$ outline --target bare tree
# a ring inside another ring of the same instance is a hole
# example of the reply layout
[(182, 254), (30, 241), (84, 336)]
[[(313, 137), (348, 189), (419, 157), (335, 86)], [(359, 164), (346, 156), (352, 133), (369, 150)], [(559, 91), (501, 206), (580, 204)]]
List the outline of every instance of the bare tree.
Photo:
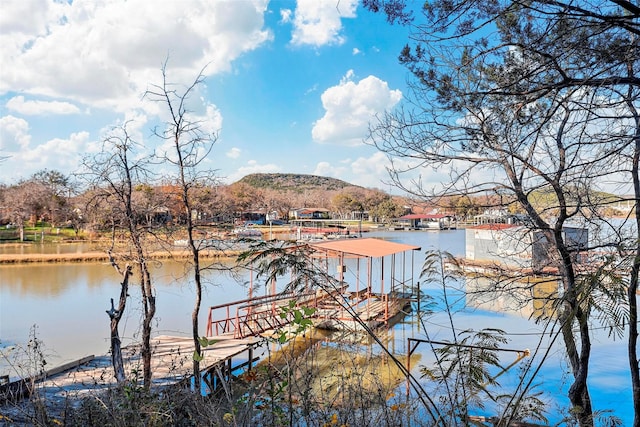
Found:
[[(151, 335), (152, 323), (156, 310), (156, 301), (148, 261), (148, 249), (146, 224), (140, 222), (141, 214), (134, 202), (135, 185), (150, 182), (149, 157), (138, 155), (135, 150), (139, 147), (129, 134), (126, 123), (119, 128), (114, 129), (103, 141), (103, 148), (97, 156), (84, 158), (83, 164), (85, 171), (82, 176), (88, 181), (92, 197), (89, 203), (109, 210), (108, 216), (112, 231), (112, 244), (108, 250), (112, 264), (122, 277), (119, 307), (107, 311), (111, 319), (112, 355), (119, 355), (119, 338), (117, 334), (118, 323), (125, 308), (126, 293), (131, 268), (127, 264), (123, 269), (118, 263), (131, 263), (135, 265), (139, 283), (143, 308), (141, 353), (143, 364), (143, 382), (146, 389), (150, 388), (152, 375), (151, 360)], [(118, 238), (122, 238), (130, 244), (123, 247), (116, 247)], [(118, 366), (122, 364), (121, 360), (115, 363), (116, 377), (120, 380), (122, 372), (118, 372)]]
[(11, 221), (18, 227), (21, 241), (25, 241), (25, 225), (30, 224), (35, 225), (47, 210), (47, 202), (49, 194), (45, 186), (40, 182), (32, 178), (33, 179), (23, 180), (7, 188), (4, 195), (5, 201)]
[(70, 197), (73, 190), (73, 186), (70, 178), (58, 171), (45, 169), (35, 173), (31, 179), (41, 184), (45, 190), (41, 197), (48, 215), (48, 220), (52, 225), (64, 223), (71, 215), (71, 210)]
[(196, 218), (198, 210), (195, 201), (196, 191), (205, 185), (215, 183), (213, 172), (201, 168), (202, 163), (210, 152), (218, 135), (206, 131), (206, 126), (189, 108), (189, 103), (195, 94), (197, 88), (204, 83), (203, 69), (189, 86), (181, 88), (167, 80), (167, 69), (166, 62), (162, 69), (162, 83), (147, 91), (145, 96), (164, 105), (169, 115), (164, 127), (155, 131), (155, 135), (163, 140), (171, 143), (173, 151), (161, 154), (165, 161), (174, 166), (177, 174), (176, 181), (185, 220), (188, 244), (191, 256), (196, 295), (192, 315), (192, 336), (195, 349), (193, 357), (193, 372), (195, 389), (199, 393), (201, 388), (200, 373), (200, 362), (202, 358), (202, 346), (199, 328), (199, 315), (202, 297), (203, 283), (200, 256), (201, 244), (196, 238)]
[[(553, 249), (549, 262), (559, 270), (565, 290), (557, 302), (560, 315), (561, 329), (574, 380), (568, 392), (576, 419), (582, 427), (594, 424), (592, 404), (587, 384), (591, 351), (591, 320), (597, 317), (618, 332), (628, 323), (629, 360), (635, 413), (640, 414), (640, 383), (638, 376), (637, 340), (638, 232), (638, 143), (639, 131), (636, 108), (640, 91), (638, 39), (640, 24), (636, 7), (628, 1), (583, 2), (543, 1), (526, 2), (461, 0), (428, 2), (412, 35), (412, 46), (406, 45), (399, 58), (413, 74), (412, 92), (405, 109), (385, 118), (371, 130), (372, 142), (392, 156), (406, 158), (413, 169), (425, 167), (449, 171), (449, 179), (433, 191), (417, 181), (407, 184), (402, 170), (396, 166), (392, 175), (396, 184), (424, 198), (454, 195), (499, 195), (518, 202), (531, 220), (531, 229), (543, 234)], [(567, 221), (581, 221), (602, 228), (602, 224), (611, 224), (608, 242), (599, 238), (599, 246), (624, 248), (612, 262), (630, 265), (626, 281), (613, 280), (610, 267), (585, 274), (576, 263), (576, 247), (562, 235)], [(603, 203), (610, 203), (599, 196), (602, 182), (619, 183), (618, 191), (626, 191), (622, 184), (632, 182), (635, 230), (631, 235), (599, 215)], [(399, 0), (364, 2), (373, 11), (385, 10), (390, 22), (411, 22), (412, 15)], [(535, 202), (540, 194), (549, 195), (545, 204)], [(640, 425), (640, 416), (636, 415), (634, 426)], [(613, 289), (604, 283), (618, 283)]]
[(118, 301), (118, 308), (115, 307), (113, 297), (111, 300), (111, 308), (106, 311), (110, 319), (110, 343), (111, 359), (115, 378), (119, 384), (123, 383), (126, 379), (121, 348), (121, 341), (119, 333), (119, 324), (126, 307), (126, 301), (128, 294), (128, 284), (131, 273), (131, 267), (128, 263), (122, 271), (119, 266), (110, 255), (112, 265), (122, 277), (120, 294)]

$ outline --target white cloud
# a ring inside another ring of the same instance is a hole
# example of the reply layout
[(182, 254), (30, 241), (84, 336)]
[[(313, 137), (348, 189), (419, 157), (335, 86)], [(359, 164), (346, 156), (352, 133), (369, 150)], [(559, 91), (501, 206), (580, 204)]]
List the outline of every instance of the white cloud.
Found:
[(387, 83), (374, 76), (369, 76), (356, 83), (353, 82), (353, 71), (349, 70), (338, 85), (327, 89), (321, 96), (323, 106), (326, 111), (324, 116), (313, 124), (312, 135), (314, 141), (322, 143), (335, 143), (352, 146), (362, 144), (362, 139), (366, 137), (369, 123), (378, 114), (391, 109), (401, 100), (402, 94), (400, 90), (391, 90)]
[(386, 155), (380, 152), (374, 152), (370, 157), (360, 157), (354, 160), (343, 160), (337, 165), (324, 161), (317, 164), (313, 173), (316, 175), (333, 177), (344, 180), (352, 184), (370, 188), (379, 188), (383, 187), (383, 182), (389, 179), (386, 167), (390, 165)]
[(291, 43), (294, 45), (306, 45), (321, 46), (329, 44), (340, 44), (344, 43), (344, 38), (341, 34), (342, 26), (341, 18), (355, 18), (358, 0), (344, 0), (337, 2), (322, 0), (298, 0), (293, 22), (294, 26)]
[(12, 155), (28, 148), (31, 140), (31, 136), (29, 133), (29, 123), (25, 120), (11, 115), (0, 117), (0, 157), (3, 157), (7, 155)]
[(423, 188), (440, 188), (444, 179), (446, 180), (446, 173), (428, 168), (421, 168), (418, 161), (409, 159), (394, 159), (393, 165), (385, 153), (374, 151), (368, 156), (360, 156), (354, 159), (347, 159), (338, 161), (334, 164), (326, 161), (319, 162), (312, 173), (318, 175), (338, 178), (355, 185), (359, 185), (368, 188), (379, 188), (393, 193), (398, 189), (388, 187), (391, 180), (387, 169), (395, 167), (398, 171), (402, 171), (401, 178), (404, 184), (412, 188), (412, 181), (419, 181), (423, 184)]
[(17, 154), (14, 159), (20, 163), (22, 168), (29, 170), (33, 173), (39, 170), (45, 169), (64, 171), (75, 171), (80, 163), (81, 156), (88, 151), (91, 151), (86, 148), (90, 145), (89, 133), (84, 131), (71, 134), (68, 139), (55, 138), (37, 146), (30, 150)]
[[(0, 15), (0, 27), (5, 35), (9, 34), (16, 36), (45, 35), (51, 24), (54, 24), (62, 18), (64, 6), (58, 2), (53, 2), (49, 0), (11, 0), (2, 2), (2, 12)], [(20, 37), (10, 39), (17, 41), (21, 40)]]
[(221, 130), (222, 126), (223, 118), (221, 113), (217, 106), (211, 103), (205, 103), (205, 114), (195, 117), (195, 120), (198, 121), (200, 126), (203, 131), (210, 135), (216, 135)]
[[(189, 106), (194, 108), (192, 113), (188, 113), (183, 116), (183, 125), (189, 122), (193, 124), (190, 132), (182, 134), (183, 142), (187, 144), (193, 140), (193, 145), (198, 151), (191, 153), (194, 157), (190, 160), (194, 162), (196, 158), (201, 160), (205, 159), (207, 154), (211, 147), (211, 143), (216, 143), (218, 133), (222, 125), (222, 117), (217, 107), (213, 104), (206, 102), (198, 102)], [(173, 139), (172, 137), (163, 139), (161, 145), (157, 147), (156, 152), (159, 156), (168, 158), (173, 162), (177, 162), (177, 154)], [(158, 125), (158, 132), (164, 125), (167, 133), (169, 136), (174, 130), (171, 119), (167, 117), (165, 123)], [(158, 142), (158, 138), (151, 138), (146, 145), (149, 147), (154, 143)], [(201, 138), (198, 142), (190, 138)], [(166, 115), (166, 110), (163, 115)], [(205, 110), (200, 112), (198, 110)]]
[(233, 147), (224, 154), (229, 158), (236, 159), (240, 157), (241, 153), (241, 149), (237, 148), (238, 147)]
[(72, 133), (67, 139), (54, 138), (36, 146), (31, 146), (31, 137), (28, 123), (24, 120), (10, 116), (0, 117), (0, 156), (7, 157), (3, 165), (4, 177), (12, 177), (16, 179), (26, 177), (42, 169), (59, 170), (67, 173), (76, 169), (80, 163), (82, 155), (95, 150), (89, 140), (89, 132)]
[(234, 173), (225, 178), (229, 184), (237, 181), (243, 177), (250, 174), (257, 173), (276, 173), (282, 171), (278, 165), (270, 163), (271, 164), (261, 164), (254, 160), (249, 160), (246, 165), (241, 167)]
[(280, 23), (284, 24), (287, 23), (291, 22), (293, 13), (290, 9), (281, 9), (280, 12), (280, 16), (281, 18)]
[(61, 114), (59, 115), (70, 114), (78, 114), (80, 111), (77, 106), (67, 102), (53, 101), (25, 100), (24, 96), (16, 96), (7, 101), (6, 105), (7, 109), (26, 115)]
[(210, 75), (229, 69), (233, 61), (245, 52), (253, 50), (272, 38), (272, 34), (263, 28), (267, 0), (235, 1), (186, 0), (162, 2), (162, 8), (156, 2), (119, 0), (107, 2), (66, 2), (38, 1), (24, 2), (16, 0), (8, 6), (4, 4), (1, 21), (3, 32), (0, 48), (0, 94), (9, 92), (18, 88), (25, 94), (55, 98), (60, 97), (92, 106), (113, 108), (118, 111), (126, 111), (139, 103), (139, 99), (149, 83), (160, 81), (159, 69), (167, 57), (176, 83), (191, 81), (204, 64), (210, 64), (206, 71)]
[(356, 56), (357, 55), (363, 53), (357, 48), (353, 48), (352, 51), (352, 55)]
[(349, 168), (342, 166), (335, 166), (328, 162), (319, 162), (316, 166), (315, 170), (311, 173), (314, 175), (324, 176), (338, 178), (343, 180), (346, 175)]
[(355, 76), (355, 72), (351, 69), (346, 72), (346, 73), (341, 79), (340, 81), (340, 85), (343, 85), (351, 81)]
[(369, 175), (377, 178), (374, 180), (378, 182), (382, 179), (388, 178), (387, 167), (391, 165), (385, 153), (380, 152), (376, 152), (369, 157), (360, 157), (353, 161), (351, 165), (352, 173), (356, 176), (366, 179)]

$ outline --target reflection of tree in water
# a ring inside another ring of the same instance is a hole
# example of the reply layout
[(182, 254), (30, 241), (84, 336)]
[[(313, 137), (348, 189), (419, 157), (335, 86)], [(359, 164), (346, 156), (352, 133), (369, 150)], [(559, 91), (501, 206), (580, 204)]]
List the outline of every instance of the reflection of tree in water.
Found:
[[(44, 264), (34, 263), (18, 265), (6, 265), (0, 266), (0, 275), (2, 279), (0, 286), (2, 293), (12, 293), (22, 297), (59, 297), (68, 292), (89, 290), (94, 291), (101, 289), (113, 287), (113, 281), (118, 279), (117, 275), (109, 265), (101, 263), (80, 262), (82, 263), (52, 263)], [(177, 292), (181, 292), (188, 279), (185, 275), (184, 264), (176, 261), (164, 260), (166, 261), (152, 263), (152, 273), (157, 278), (159, 286), (173, 287)], [(237, 283), (239, 279), (232, 277), (231, 273), (227, 274), (213, 272), (207, 275), (210, 285), (215, 286), (222, 284), (241, 287)], [(134, 288), (129, 292), (135, 292)]]
[(112, 285), (111, 277), (113, 273), (107, 265), (93, 263), (63, 264), (38, 264), (34, 263), (27, 265), (1, 266), (3, 280), (0, 284), (3, 293), (8, 292), (15, 293), (21, 297), (58, 297), (80, 287), (93, 290)]

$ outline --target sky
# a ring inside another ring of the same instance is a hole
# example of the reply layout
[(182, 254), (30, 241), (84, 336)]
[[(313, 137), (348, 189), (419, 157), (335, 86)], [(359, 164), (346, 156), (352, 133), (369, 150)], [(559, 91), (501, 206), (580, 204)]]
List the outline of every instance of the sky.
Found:
[(203, 69), (205, 84), (198, 88), (198, 105), (193, 111), (209, 130), (217, 132), (217, 140), (205, 164), (228, 185), (251, 173), (296, 173), (335, 177), (356, 185), (388, 191), (387, 157), (364, 142), (370, 120), (399, 106), (407, 92), (408, 71), (398, 63), (398, 55), (408, 40), (408, 29), (387, 23), (384, 16), (364, 10), (357, 0), (229, 0), (118, 0), (100, 1), (4, 0), (0, 6), (0, 158), (0, 182), (10, 184), (44, 169), (60, 171), (66, 175), (78, 171), (81, 159), (101, 150), (101, 142), (114, 127), (126, 122), (135, 140), (150, 149), (159, 143), (151, 134), (165, 113), (159, 104), (142, 96), (147, 89), (162, 82), (161, 68), (165, 62), (169, 81), (189, 85)]

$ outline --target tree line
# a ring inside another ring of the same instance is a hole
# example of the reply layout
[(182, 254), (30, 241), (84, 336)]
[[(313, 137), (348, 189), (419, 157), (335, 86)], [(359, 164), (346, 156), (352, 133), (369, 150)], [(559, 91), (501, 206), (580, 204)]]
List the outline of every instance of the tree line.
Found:
[[(292, 210), (303, 207), (328, 209), (339, 219), (348, 219), (352, 212), (367, 212), (374, 222), (388, 222), (402, 215), (413, 203), (406, 198), (390, 195), (380, 190), (352, 186), (339, 190), (311, 189), (303, 192), (255, 187), (239, 182), (229, 185), (214, 183), (199, 185), (192, 189), (193, 198), (192, 215), (198, 224), (221, 225), (231, 225), (244, 212), (276, 213), (278, 219), (287, 220)], [(14, 184), (0, 186), (0, 224), (5, 225), (11, 224), (18, 228), (28, 225), (34, 226), (38, 223), (45, 223), (52, 227), (71, 227), (77, 230), (101, 231), (108, 229), (111, 212), (104, 202), (96, 200), (97, 187), (83, 190), (76, 175), (67, 176), (55, 170), (42, 170)], [(150, 225), (157, 224), (185, 225), (189, 216), (181, 207), (178, 187), (172, 182), (155, 182), (151, 179), (135, 183), (132, 189), (132, 203), (140, 220)]]

